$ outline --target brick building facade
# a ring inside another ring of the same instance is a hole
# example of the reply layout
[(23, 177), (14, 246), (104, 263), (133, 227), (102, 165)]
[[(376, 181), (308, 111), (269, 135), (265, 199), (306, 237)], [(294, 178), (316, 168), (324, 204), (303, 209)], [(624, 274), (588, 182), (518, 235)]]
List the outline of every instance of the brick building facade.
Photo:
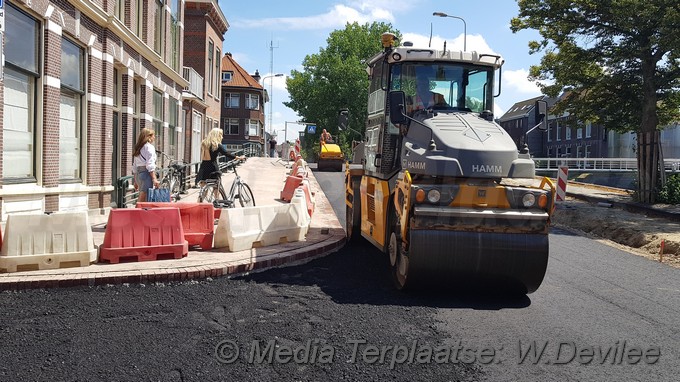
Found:
[(190, 83), (190, 87), (185, 92), (183, 100), (183, 111), (186, 129), (184, 135), (185, 145), (183, 155), (186, 160), (193, 163), (200, 161), (200, 142), (212, 128), (220, 128), (220, 102), (221, 98), (220, 83), (220, 60), (225, 33), (227, 32), (229, 25), (216, 0), (187, 0), (185, 8), (184, 55), (185, 77)]
[(0, 83), (0, 144), (2, 151), (0, 162), (0, 206), (3, 222), (9, 213), (84, 210), (100, 212), (112, 205), (115, 180), (131, 173), (132, 150), (138, 131), (145, 127), (154, 128), (157, 134), (156, 147), (171, 154), (177, 153), (182, 129), (179, 123), (182, 89), (189, 85), (182, 76), (183, 0), (13, 0), (4, 4), (5, 19), (3, 79)]
[(260, 76), (257, 71), (252, 76), (234, 60), (231, 54), (227, 53), (221, 58), (221, 87), (223, 101), (222, 106), (222, 126), (224, 133), (224, 142), (230, 150), (244, 150), (249, 156), (262, 156), (265, 152), (265, 141), (264, 126), (265, 118), (264, 107), (268, 99), (267, 92), (259, 82)]

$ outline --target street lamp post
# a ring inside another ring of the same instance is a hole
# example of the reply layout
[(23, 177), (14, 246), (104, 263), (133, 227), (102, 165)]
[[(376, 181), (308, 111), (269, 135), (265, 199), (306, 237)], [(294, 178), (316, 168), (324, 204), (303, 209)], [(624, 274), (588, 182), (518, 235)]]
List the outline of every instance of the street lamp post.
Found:
[(432, 16), (447, 17), (458, 19), (462, 21), (464, 25), (464, 48), (463, 50), (465, 53), (466, 49), (466, 34), (467, 36), (466, 29), (466, 23), (464, 19), (460, 17), (446, 14), (447, 13), (439, 12), (434, 12)]
[[(270, 131), (274, 132), (273, 131), (272, 121), (273, 107), (273, 88), (272, 81), (270, 81), (270, 108), (269, 121), (269, 125)], [(282, 73), (276, 73), (278, 74), (274, 74), (266, 76), (262, 78), (262, 83), (264, 86), (266, 78), (280, 77), (285, 75)]]

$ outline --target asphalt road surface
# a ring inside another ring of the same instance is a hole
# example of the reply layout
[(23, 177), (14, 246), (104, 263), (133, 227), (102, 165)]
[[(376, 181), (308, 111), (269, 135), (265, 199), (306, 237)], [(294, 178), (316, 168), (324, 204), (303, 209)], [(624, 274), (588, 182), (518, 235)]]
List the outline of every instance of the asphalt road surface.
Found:
[[(443, 381), (677, 381), (680, 374), (680, 278), (677, 270), (563, 231), (555, 231), (550, 236), (551, 256), (545, 281), (537, 293), (515, 298), (491, 295), (428, 291), (401, 293), (393, 289), (385, 256), (367, 244), (347, 246), (337, 253), (300, 266), (277, 269), (234, 279), (222, 278), (198, 282), (41, 290), (0, 293), (0, 381)], [(343, 221), (342, 173), (314, 173)]]

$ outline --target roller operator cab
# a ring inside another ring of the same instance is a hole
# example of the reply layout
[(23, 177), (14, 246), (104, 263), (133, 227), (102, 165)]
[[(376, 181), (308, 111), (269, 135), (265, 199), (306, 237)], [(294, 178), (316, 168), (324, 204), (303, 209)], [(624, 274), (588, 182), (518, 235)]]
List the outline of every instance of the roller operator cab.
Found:
[[(548, 260), (548, 230), (554, 206), (555, 190), (553, 183), (547, 178), (533, 182), (535, 175), (534, 163), (527, 153), (519, 152), (513, 140), (494, 120), (493, 108), (495, 77), (504, 62), (498, 55), (419, 48), (408, 46), (393, 47), (393, 35), (383, 35), (384, 50), (367, 62), (370, 82), (365, 140), (353, 157), (362, 159), (346, 169), (347, 236), (350, 241), (364, 238), (388, 254), (398, 289), (434, 282), (438, 285), (480, 285), (531, 293), (539, 287), (545, 274)], [(545, 129), (545, 102), (536, 106), (538, 128)]]

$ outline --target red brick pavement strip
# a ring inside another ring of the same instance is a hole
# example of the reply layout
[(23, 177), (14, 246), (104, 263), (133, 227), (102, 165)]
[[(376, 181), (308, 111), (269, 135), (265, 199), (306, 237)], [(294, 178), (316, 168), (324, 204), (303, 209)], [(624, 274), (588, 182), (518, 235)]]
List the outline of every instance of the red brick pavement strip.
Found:
[[(345, 243), (345, 235), (342, 227), (315, 178), (310, 174), (310, 182), (315, 195), (316, 206), (308, 234), (305, 241), (288, 243), (233, 253), (217, 249), (210, 251), (200, 251), (190, 250), (189, 256), (182, 259), (116, 264), (92, 264), (86, 267), (0, 274), (0, 290), (19, 290), (28, 289), (103, 285), (129, 283), (148, 283), (173, 282), (239, 275), (251, 272), (257, 272), (276, 267), (299, 264), (338, 251)], [(282, 203), (277, 200), (288, 170), (265, 158), (250, 158), (239, 172), (249, 183), (255, 194), (256, 200), (270, 200), (272, 204)], [(100, 228), (95, 234), (95, 242), (101, 242), (104, 235)], [(229, 187), (231, 180), (226, 175), (224, 181)], [(103, 226), (101, 222), (93, 222), (93, 226)], [(183, 199), (189, 201), (193, 198), (189, 195)]]

